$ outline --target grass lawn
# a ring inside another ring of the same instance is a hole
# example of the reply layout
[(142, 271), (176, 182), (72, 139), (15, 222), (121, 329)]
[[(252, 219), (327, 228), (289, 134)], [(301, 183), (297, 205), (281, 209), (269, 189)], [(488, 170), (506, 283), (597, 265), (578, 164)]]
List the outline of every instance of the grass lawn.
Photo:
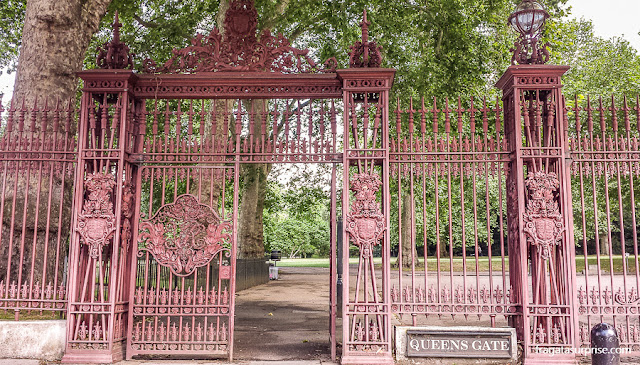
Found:
[[(284, 258), (276, 265), (280, 267), (329, 267), (329, 258), (298, 258), (292, 259)], [(463, 272), (463, 257), (454, 257), (453, 260), (446, 258), (440, 258), (440, 269), (444, 272), (449, 272), (452, 263), (454, 272)], [(612, 256), (614, 273), (622, 273), (623, 269), (623, 258), (620, 254)], [(488, 272), (489, 268), (489, 257), (480, 257), (478, 260), (478, 272)], [(601, 256), (600, 263), (600, 267), (603, 273), (609, 273), (611, 262), (608, 256)], [(475, 272), (476, 268), (475, 256), (466, 258), (466, 268), (467, 272)], [(501, 257), (492, 257), (492, 270), (497, 271), (502, 271), (502, 261)], [(584, 257), (580, 256), (576, 258), (576, 269), (578, 273), (582, 272), (585, 267)], [(436, 271), (437, 259), (429, 257), (427, 262), (428, 270), (432, 272)], [(627, 259), (628, 264), (627, 273), (631, 274), (635, 274), (635, 265), (633, 257)], [(589, 265), (597, 265), (597, 258), (594, 256), (588, 256), (588, 261)], [(420, 258), (416, 268), (422, 270), (424, 267), (424, 259)], [(358, 264), (358, 258), (349, 258), (350, 264)], [(374, 263), (381, 265), (381, 258), (374, 258)], [(509, 270), (508, 258), (505, 258), (505, 270)], [(392, 258), (392, 267), (396, 262), (396, 258)]]
[[(21, 308), (20, 311), (19, 318), (21, 321), (28, 320), (55, 320), (62, 319), (61, 312), (43, 311), (37, 310), (30, 310), (27, 308)], [(0, 321), (13, 321), (15, 318), (15, 314), (14, 310), (0, 310)]]
[[(277, 262), (277, 266), (282, 267), (322, 267), (329, 268), (329, 258), (297, 258), (291, 259), (287, 258), (283, 258), (282, 261)], [(350, 264), (358, 264), (358, 258), (350, 258), (349, 260)], [(374, 258), (374, 263), (381, 264), (381, 258)]]
[[(283, 267), (329, 267), (329, 258), (297, 258), (293, 259), (283, 258), (282, 261), (278, 262), (276, 266)], [(488, 271), (489, 263), (488, 257), (482, 257), (478, 259), (479, 264), (478, 271)], [(463, 267), (463, 261), (462, 257), (453, 257), (453, 271), (462, 271)], [(450, 267), (450, 260), (447, 258), (441, 258), (440, 261), (442, 271), (449, 271)], [(435, 271), (437, 259), (435, 258), (429, 258), (427, 263), (429, 271), (433, 270)], [(467, 271), (471, 270), (475, 271), (475, 259), (467, 257)], [(502, 262), (500, 258), (494, 258), (492, 260), (494, 270), (500, 270), (502, 266)], [(424, 258), (420, 258), (416, 268), (423, 269)], [(358, 264), (358, 259), (356, 256), (349, 259), (350, 264)], [(376, 257), (373, 262), (377, 265), (381, 265), (382, 262), (380, 257)], [(392, 258), (392, 263), (395, 264), (397, 258)], [(505, 263), (508, 269), (508, 264), (505, 259)]]

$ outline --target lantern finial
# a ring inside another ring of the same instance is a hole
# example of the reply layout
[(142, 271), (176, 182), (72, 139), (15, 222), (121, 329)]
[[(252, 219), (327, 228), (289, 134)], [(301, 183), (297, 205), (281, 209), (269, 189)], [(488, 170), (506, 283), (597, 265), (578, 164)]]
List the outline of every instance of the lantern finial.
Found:
[(516, 46), (509, 51), (513, 52), (512, 60), (512, 64), (544, 64), (549, 60), (548, 43), (540, 47), (540, 38), (544, 24), (549, 15), (543, 7), (536, 0), (523, 0), (514, 10), (507, 21), (520, 35), (514, 46)]

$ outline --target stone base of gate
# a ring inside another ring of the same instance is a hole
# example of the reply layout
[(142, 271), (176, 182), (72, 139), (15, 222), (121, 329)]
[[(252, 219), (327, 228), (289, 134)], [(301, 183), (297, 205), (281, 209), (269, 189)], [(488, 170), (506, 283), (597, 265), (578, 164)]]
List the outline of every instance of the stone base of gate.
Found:
[(340, 363), (342, 365), (391, 365), (396, 364), (391, 356), (392, 355), (386, 356), (381, 357), (379, 356), (372, 355), (370, 356), (346, 356), (341, 358)]
[(0, 358), (25, 359), (33, 359), (53, 361), (60, 360), (64, 352), (65, 340), (65, 320), (42, 320), (38, 321), (0, 321)]
[(103, 350), (95, 350), (89, 349), (85, 350), (79, 349), (67, 350), (62, 358), (61, 363), (66, 364), (112, 364), (124, 360), (124, 347), (122, 343), (118, 342), (113, 345), (113, 351)]
[(550, 364), (559, 365), (574, 365), (578, 364), (578, 362), (575, 355), (561, 355), (557, 354), (551, 355), (546, 355), (536, 354), (535, 357), (531, 357), (524, 359), (523, 365), (546, 365)]

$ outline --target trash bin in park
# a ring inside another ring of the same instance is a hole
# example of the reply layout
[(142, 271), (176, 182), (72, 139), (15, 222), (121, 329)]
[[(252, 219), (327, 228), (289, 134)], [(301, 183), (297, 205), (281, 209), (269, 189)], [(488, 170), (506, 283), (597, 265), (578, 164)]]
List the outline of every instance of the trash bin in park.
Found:
[(270, 261), (273, 261), (273, 263), (270, 263), (269, 270), (269, 279), (272, 280), (278, 280), (278, 267), (276, 266), (277, 262), (281, 260), (282, 254), (280, 250), (272, 250), (271, 253), (270, 257)]
[(278, 270), (279, 268), (274, 265), (270, 265), (269, 268), (269, 279), (272, 280), (278, 280)]
[(270, 260), (276, 262), (281, 260), (282, 254), (280, 250), (272, 250), (271, 253)]

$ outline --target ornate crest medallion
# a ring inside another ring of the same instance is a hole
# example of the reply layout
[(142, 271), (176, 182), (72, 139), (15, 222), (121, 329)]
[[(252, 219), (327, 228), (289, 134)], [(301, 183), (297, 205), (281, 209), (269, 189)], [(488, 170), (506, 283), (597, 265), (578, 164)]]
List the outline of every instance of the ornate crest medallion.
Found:
[(309, 51), (292, 47), (289, 41), (282, 34), (272, 35), (268, 28), (257, 34), (257, 12), (253, 1), (247, 0), (232, 0), (225, 15), (224, 26), (224, 35), (216, 27), (207, 35), (199, 34), (191, 40), (191, 45), (182, 49), (174, 49), (172, 57), (162, 65), (157, 65), (155, 61), (147, 58), (144, 62), (144, 71), (150, 73), (183, 73), (229, 71), (244, 72), (276, 72), (287, 73), (334, 72), (337, 65), (335, 58), (330, 58), (322, 65), (317, 65), (309, 56)]
[(224, 250), (229, 256), (229, 251), (223, 245), (230, 241), (232, 225), (230, 221), (222, 221), (218, 215), (210, 206), (201, 204), (193, 195), (185, 194), (178, 197), (173, 203), (162, 206), (152, 218), (142, 223), (138, 240), (141, 246), (138, 252), (139, 257), (146, 251), (151, 253), (158, 263), (169, 268), (177, 276), (187, 276), (191, 274), (199, 267), (207, 265), (215, 255)]
[(351, 184), (350, 190), (355, 192), (355, 199), (352, 203), (350, 211), (346, 218), (346, 230), (349, 234), (352, 242), (360, 248), (361, 254), (367, 256), (371, 255), (371, 251), (372, 247), (377, 246), (385, 229), (385, 222), (384, 217), (380, 211), (379, 204), (376, 200), (376, 194), (382, 184), (379, 177), (380, 176), (363, 173), (354, 175)]
[(79, 216), (76, 229), (81, 239), (81, 243), (87, 245), (89, 249), (89, 256), (95, 260), (101, 255), (102, 249), (113, 237), (115, 230), (116, 217), (113, 211), (112, 194), (116, 184), (115, 179), (112, 174), (98, 173), (88, 174), (85, 182), (85, 186), (88, 193), (83, 205), (83, 209)]
[(529, 197), (523, 219), (525, 223), (524, 230), (528, 243), (538, 248), (542, 257), (547, 261), (551, 256), (551, 248), (559, 244), (562, 239), (562, 235), (565, 229), (563, 219), (554, 195), (561, 185), (555, 173), (536, 172), (527, 178), (525, 184), (529, 193)]

